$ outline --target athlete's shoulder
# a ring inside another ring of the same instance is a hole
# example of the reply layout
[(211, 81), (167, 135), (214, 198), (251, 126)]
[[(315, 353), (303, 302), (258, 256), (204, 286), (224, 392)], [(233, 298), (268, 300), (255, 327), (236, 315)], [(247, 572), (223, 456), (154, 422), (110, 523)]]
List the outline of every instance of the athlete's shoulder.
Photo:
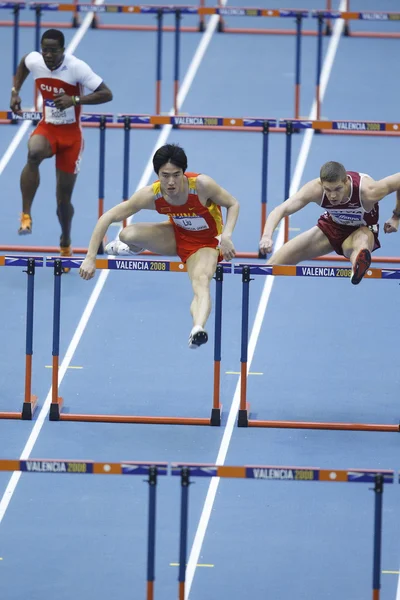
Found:
[(86, 62), (72, 54), (66, 54), (64, 60), (63, 65), (68, 68), (72, 70), (77, 79), (81, 76), (85, 76), (89, 70), (91, 71), (90, 66)]
[(64, 63), (68, 66), (78, 66), (82, 64), (86, 65), (87, 63), (84, 62), (84, 61), (73, 54), (65, 54), (64, 57)]
[(26, 67), (30, 70), (36, 66), (43, 66), (44, 64), (43, 58), (41, 54), (42, 53), (40, 53), (36, 51), (32, 51), (25, 56), (25, 63)]
[(217, 184), (215, 180), (211, 177), (205, 174), (201, 173), (202, 174), (192, 174), (195, 178), (196, 182), (196, 187), (201, 190), (205, 190), (214, 188)]
[(316, 178), (305, 183), (299, 191), (304, 193), (312, 199), (316, 199), (320, 198), (323, 193), (323, 187), (320, 178)]
[(133, 197), (136, 203), (142, 208), (147, 209), (154, 208), (154, 194), (152, 185), (148, 185), (141, 188), (136, 192), (134, 193)]

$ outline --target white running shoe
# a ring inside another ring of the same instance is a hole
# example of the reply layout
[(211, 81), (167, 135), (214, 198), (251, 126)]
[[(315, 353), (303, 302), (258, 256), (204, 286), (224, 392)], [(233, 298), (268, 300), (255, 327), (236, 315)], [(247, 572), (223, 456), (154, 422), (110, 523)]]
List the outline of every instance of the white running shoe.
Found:
[(206, 331), (200, 326), (194, 326), (190, 334), (188, 344), (190, 349), (196, 349), (208, 342), (208, 335)]
[(136, 251), (131, 250), (131, 248), (125, 243), (119, 240), (115, 240), (110, 242), (105, 246), (104, 250), (106, 254), (111, 255), (118, 255), (122, 256), (135, 255), (140, 253), (145, 249), (143, 248)]

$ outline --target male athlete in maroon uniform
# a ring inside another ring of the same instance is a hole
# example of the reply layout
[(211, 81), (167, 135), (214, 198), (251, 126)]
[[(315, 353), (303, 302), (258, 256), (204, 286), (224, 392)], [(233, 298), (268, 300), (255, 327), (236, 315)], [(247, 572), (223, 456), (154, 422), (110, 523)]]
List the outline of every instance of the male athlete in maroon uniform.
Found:
[[(307, 183), (297, 192), (271, 212), (266, 222), (260, 244), (260, 251), (266, 254), (271, 252), (273, 247), (272, 236), (281, 219), (298, 211), (313, 201), (327, 211), (319, 219), (317, 225), (286, 243), (269, 259), (267, 264), (287, 264), (292, 265), (333, 251), (350, 259), (352, 266), (351, 282), (358, 285), (371, 264), (371, 252), (380, 247), (378, 236), (379, 201), (389, 194), (396, 191), (400, 199), (400, 172), (375, 182), (369, 175), (348, 171), (339, 163), (331, 161), (321, 166), (320, 177)], [(388, 228), (386, 223), (384, 230), (390, 232), (396, 230)]]

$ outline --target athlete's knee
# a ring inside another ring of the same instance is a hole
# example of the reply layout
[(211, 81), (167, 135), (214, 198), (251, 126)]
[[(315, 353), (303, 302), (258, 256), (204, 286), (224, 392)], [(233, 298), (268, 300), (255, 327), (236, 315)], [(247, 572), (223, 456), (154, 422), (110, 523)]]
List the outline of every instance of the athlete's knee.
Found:
[(127, 244), (136, 242), (135, 241), (134, 237), (135, 239), (133, 228), (125, 227), (119, 234), (119, 240)]
[(42, 161), (46, 158), (46, 153), (43, 149), (37, 148), (29, 148), (28, 150), (28, 154), (27, 161), (29, 165), (34, 166), (39, 166)]
[(193, 278), (193, 288), (196, 294), (203, 291), (207, 291), (209, 288), (210, 283), (210, 279), (208, 275), (204, 273), (198, 273), (200, 274), (196, 274)]

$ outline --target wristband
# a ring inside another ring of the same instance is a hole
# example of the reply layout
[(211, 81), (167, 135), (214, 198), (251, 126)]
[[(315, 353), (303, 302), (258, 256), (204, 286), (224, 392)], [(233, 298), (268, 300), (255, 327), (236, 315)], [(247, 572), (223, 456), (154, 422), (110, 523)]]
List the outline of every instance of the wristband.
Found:
[(14, 87), (16, 86), (13, 86), (11, 90), (12, 94), (13, 93), (19, 94), (18, 90)]
[(395, 218), (400, 218), (400, 212), (399, 212), (395, 210), (393, 210), (393, 216), (397, 217)]

